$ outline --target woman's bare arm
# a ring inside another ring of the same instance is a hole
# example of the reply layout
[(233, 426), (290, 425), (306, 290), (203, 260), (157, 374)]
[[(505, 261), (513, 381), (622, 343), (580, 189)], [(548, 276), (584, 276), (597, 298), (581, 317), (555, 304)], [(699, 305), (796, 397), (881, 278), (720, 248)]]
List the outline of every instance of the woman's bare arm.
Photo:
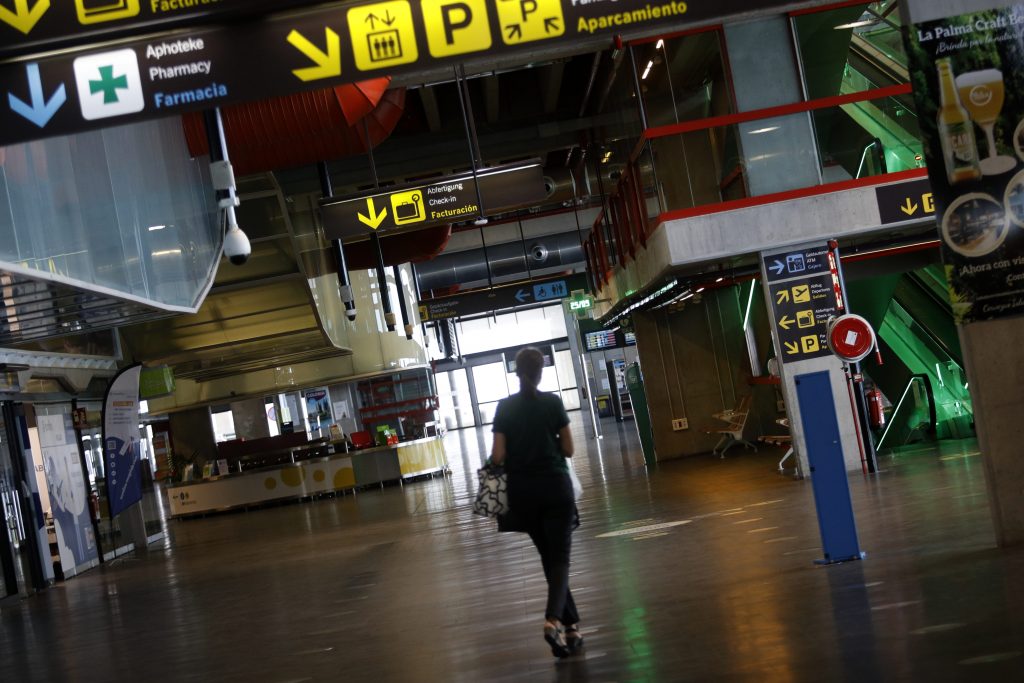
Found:
[(567, 424), (559, 430), (559, 442), (562, 453), (565, 457), (570, 458), (574, 455), (574, 445), (570, 428)]
[(506, 456), (506, 438), (504, 434), (499, 432), (495, 432), (494, 435), (493, 443), (490, 460), (494, 465), (502, 465)]

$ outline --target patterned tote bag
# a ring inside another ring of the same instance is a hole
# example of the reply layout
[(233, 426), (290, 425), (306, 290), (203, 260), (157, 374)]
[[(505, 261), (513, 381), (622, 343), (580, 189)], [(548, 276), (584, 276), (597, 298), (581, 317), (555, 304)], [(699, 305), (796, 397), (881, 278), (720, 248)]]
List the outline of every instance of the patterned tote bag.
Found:
[(478, 491), (473, 506), (473, 513), (487, 517), (494, 517), (505, 514), (509, 511), (507, 489), (507, 476), (502, 468), (486, 466), (477, 471), (479, 484)]

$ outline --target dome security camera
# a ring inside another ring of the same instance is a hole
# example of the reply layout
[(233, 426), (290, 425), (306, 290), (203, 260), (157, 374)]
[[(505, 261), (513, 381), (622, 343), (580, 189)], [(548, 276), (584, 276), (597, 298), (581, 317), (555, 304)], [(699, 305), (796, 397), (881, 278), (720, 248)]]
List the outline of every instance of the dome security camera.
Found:
[(539, 263), (542, 263), (547, 260), (549, 253), (548, 248), (542, 244), (536, 243), (531, 246), (529, 250), (530, 255), (533, 260)]
[(233, 265), (239, 266), (245, 264), (248, 260), (251, 254), (251, 246), (249, 240), (243, 231), (239, 227), (235, 216), (234, 207), (228, 208), (228, 229), (224, 237), (223, 250), (224, 254)]
[(346, 309), (346, 316), (349, 321), (355, 321), (357, 314), (355, 307)]

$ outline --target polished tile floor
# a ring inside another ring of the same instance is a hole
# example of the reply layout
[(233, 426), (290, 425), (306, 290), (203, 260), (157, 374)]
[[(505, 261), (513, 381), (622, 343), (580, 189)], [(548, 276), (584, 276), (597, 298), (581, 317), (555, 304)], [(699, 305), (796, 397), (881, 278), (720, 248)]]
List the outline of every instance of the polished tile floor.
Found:
[(577, 418), (578, 469), (586, 489), (580, 506), (584, 524), (575, 535), (573, 582), (588, 638), (584, 655), (556, 662), (540, 637), (545, 584), (534, 551), (521, 534), (496, 534), (491, 523), (468, 512), (476, 468), (490, 435), (472, 430), (448, 434), (453, 476), (331, 499), (170, 524), (171, 540), (142, 558), (118, 561), (0, 611), (0, 681), (643, 681), (1024, 681), (1024, 552), (995, 549), (979, 458), (972, 442), (909, 451), (883, 462), (884, 473), (851, 479), (865, 561), (824, 568), (812, 564), (821, 553), (810, 484), (777, 475), (777, 451), (667, 463), (647, 474), (630, 425), (607, 424), (604, 441), (586, 441)]

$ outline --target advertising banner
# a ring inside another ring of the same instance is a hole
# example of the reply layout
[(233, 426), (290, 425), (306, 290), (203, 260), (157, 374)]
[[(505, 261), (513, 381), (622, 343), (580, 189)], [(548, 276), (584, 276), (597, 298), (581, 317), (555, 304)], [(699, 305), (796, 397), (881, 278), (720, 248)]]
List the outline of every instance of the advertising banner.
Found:
[(125, 369), (115, 377), (108, 389), (103, 408), (103, 443), (109, 506), (112, 518), (140, 501), (142, 497), (141, 460), (141, 436), (139, 430), (139, 386), (141, 365), (135, 365)]
[(55, 414), (37, 413), (36, 423), (50, 506), (62, 570), (65, 576), (70, 576), (98, 561), (98, 553), (88, 505), (88, 490), (69, 414), (61, 412)]
[(954, 316), (959, 324), (1024, 313), (1024, 4), (995, 10), (983, 11), (910, 26), (907, 47), (921, 132), (923, 137)]

